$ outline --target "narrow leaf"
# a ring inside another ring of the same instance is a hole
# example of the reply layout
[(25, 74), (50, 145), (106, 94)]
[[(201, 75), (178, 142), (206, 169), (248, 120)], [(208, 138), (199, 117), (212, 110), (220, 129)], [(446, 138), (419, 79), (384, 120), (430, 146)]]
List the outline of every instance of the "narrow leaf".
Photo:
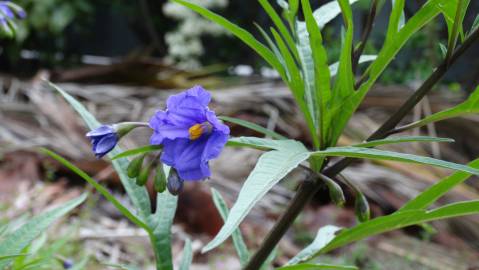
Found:
[(274, 150), (263, 154), (259, 159), (254, 169), (246, 180), (239, 194), (236, 202), (232, 208), (224, 225), (214, 239), (203, 248), (204, 253), (216, 247), (226, 240), (237, 228), (241, 222), (259, 200), (276, 184), (292, 170), (298, 166), (302, 162), (306, 160), (311, 155), (301, 143), (293, 141), (282, 141), (282, 146), (281, 150)]
[(440, 112), (435, 113), (424, 118), (418, 121), (399, 128), (399, 129), (404, 130), (424, 126), (428, 124), (449, 119), (451, 118), (469, 115), (471, 114), (475, 114), (479, 113), (479, 85), (469, 97), (466, 101), (458, 105)]
[[(246, 245), (244, 242), (241, 232), (238, 227), (232, 234), (233, 243), (235, 247), (236, 252), (239, 258), (241, 266), (245, 266), (249, 259), (250, 255)], [(223, 198), (220, 193), (216, 190), (212, 188), (211, 191), (214, 203), (224, 221), (226, 221), (229, 214), (229, 210)]]
[(292, 265), (278, 268), (275, 270), (357, 270), (358, 268), (354, 266), (335, 265), (327, 264), (299, 264), (297, 265)]
[[(21, 254), (22, 250), (43, 232), (55, 221), (66, 214), (79, 205), (87, 198), (87, 194), (83, 194), (83, 195), (64, 203), (60, 206), (51, 210), (45, 212), (28, 220), (28, 222), (24, 224), (12, 233), (3, 238), (0, 244), (0, 254)], [(4, 269), (15, 257), (11, 257), (1, 260), (0, 261), (0, 269)]]
[[(452, 189), (466, 180), (470, 178), (471, 174), (464, 172), (455, 172), (455, 173), (441, 180), (424, 191), (420, 193), (417, 197), (409, 201), (402, 207), (401, 207), (400, 211), (416, 209), (424, 209), (431, 205), (441, 197)], [(477, 159), (467, 165), (473, 168), (479, 169), (479, 159)]]
[(429, 165), (451, 169), (470, 173), (475, 175), (479, 175), (479, 170), (466, 165), (458, 164), (450, 162), (427, 157), (382, 150), (368, 148), (354, 147), (333, 147), (322, 151), (313, 152), (312, 155), (327, 156), (340, 156), (357, 158), (361, 158), (381, 160), (387, 160), (405, 162)]
[(260, 56), (274, 68), (278, 71), (284, 80), (285, 77), (285, 73), (282, 66), (278, 60), (270, 50), (261, 43), (255, 39), (251, 33), (236, 25), (232, 23), (223, 17), (216, 14), (212, 12), (207, 9), (195, 4), (189, 2), (184, 0), (173, 0), (173, 1), (186, 7), (196, 12), (202, 16), (220, 25), (227, 30), (243, 41), (247, 45), (257, 52)]
[(400, 211), (387, 216), (380, 217), (360, 224), (350, 229), (341, 232), (326, 246), (315, 255), (323, 254), (334, 249), (359, 240), (385, 232), (403, 228), (409, 226), (437, 220), (475, 214), (479, 214), (479, 201), (468, 201), (466, 202), (462, 202), (450, 204), (430, 211), (418, 210)]
[(187, 238), (185, 241), (185, 244), (183, 250), (183, 255), (180, 266), (179, 265), (179, 270), (189, 270), (192, 262), (193, 256), (191, 240)]
[(55, 153), (45, 148), (41, 148), (40, 151), (45, 154), (53, 158), (85, 180), (91, 185), (101, 194), (109, 201), (127, 218), (138, 226), (148, 230), (148, 226), (142, 221), (132, 213), (118, 201), (108, 190), (93, 179), (86, 173), (62, 157)]
[(114, 160), (131, 156), (136, 155), (148, 153), (152, 152), (159, 151), (163, 148), (162, 147), (161, 145), (146, 145), (148, 146), (144, 146), (133, 149), (127, 150), (120, 153), (111, 158), (113, 160)]
[(382, 145), (393, 144), (411, 142), (454, 142), (454, 140), (449, 138), (444, 138), (425, 136), (403, 136), (399, 137), (390, 137), (385, 139), (370, 141), (358, 144), (352, 145), (355, 147), (374, 147)]
[(331, 225), (327, 225), (319, 229), (313, 242), (304, 249), (299, 252), (295, 257), (288, 261), (287, 265), (294, 265), (303, 262), (307, 261), (330, 242), (330, 241), (334, 239), (337, 232), (343, 228)]
[(275, 139), (283, 140), (287, 139), (286, 137), (279, 134), (273, 131), (256, 124), (242, 119), (225, 116), (219, 116), (218, 118), (224, 121), (236, 124), (240, 126), (245, 127)]

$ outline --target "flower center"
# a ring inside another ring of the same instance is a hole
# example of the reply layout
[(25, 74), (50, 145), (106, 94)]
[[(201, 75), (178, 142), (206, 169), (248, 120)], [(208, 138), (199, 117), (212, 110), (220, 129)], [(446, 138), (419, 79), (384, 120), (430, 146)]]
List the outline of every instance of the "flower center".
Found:
[(189, 132), (190, 140), (195, 140), (201, 137), (201, 135), (211, 133), (212, 129), (212, 125), (208, 122), (203, 122), (205, 123), (197, 124), (196, 124), (190, 127), (188, 131)]

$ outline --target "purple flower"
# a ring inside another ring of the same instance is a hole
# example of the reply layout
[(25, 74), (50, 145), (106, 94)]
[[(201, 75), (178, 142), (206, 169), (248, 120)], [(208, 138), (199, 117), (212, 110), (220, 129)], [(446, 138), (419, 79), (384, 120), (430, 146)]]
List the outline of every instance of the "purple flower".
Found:
[(0, 24), (5, 25), (6, 25), (8, 20), (12, 20), (15, 19), (16, 15), (20, 18), (24, 18), (26, 15), (25, 11), (20, 7), (19, 6), (8, 1), (0, 1)]
[(201, 180), (209, 177), (211, 173), (208, 164), (209, 160), (218, 157), (229, 137), (229, 127), (220, 122), (213, 111), (208, 108), (211, 97), (210, 93), (205, 90), (200, 86), (196, 86), (186, 91), (169, 97), (167, 101), (167, 109), (164, 111), (157, 111), (155, 115), (150, 119), (150, 127), (155, 131), (150, 140), (151, 144), (156, 145), (163, 144), (163, 152), (161, 158), (162, 162), (176, 169), (181, 179), (186, 180)]
[(91, 141), (93, 146), (92, 149), (98, 159), (102, 157), (109, 152), (115, 147), (118, 142), (119, 138), (117, 131), (113, 126), (109, 125), (103, 125), (87, 133), (86, 135)]

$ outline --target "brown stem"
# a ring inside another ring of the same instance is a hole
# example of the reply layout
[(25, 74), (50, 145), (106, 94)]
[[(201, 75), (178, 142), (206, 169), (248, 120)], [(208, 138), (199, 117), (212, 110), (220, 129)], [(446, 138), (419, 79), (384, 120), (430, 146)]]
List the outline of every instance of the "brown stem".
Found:
[(372, 30), (373, 25), (376, 15), (377, 10), (378, 0), (373, 0), (371, 4), (371, 5), (367, 19), (362, 35), (361, 40), (358, 47), (354, 50), (352, 60), (352, 66), (353, 74), (355, 74), (358, 66), (360, 57), (363, 52), (368, 39)]

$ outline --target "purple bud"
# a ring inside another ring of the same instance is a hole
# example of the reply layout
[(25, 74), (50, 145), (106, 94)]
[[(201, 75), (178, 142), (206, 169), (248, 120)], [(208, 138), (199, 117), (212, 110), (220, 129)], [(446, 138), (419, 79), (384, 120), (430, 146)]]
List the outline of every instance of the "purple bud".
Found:
[(183, 188), (183, 184), (184, 180), (180, 178), (176, 170), (172, 168), (170, 171), (168, 178), (167, 187), (169, 191), (171, 194), (176, 196), (177, 195), (181, 192)]
[(92, 149), (97, 158), (101, 158), (109, 152), (115, 147), (118, 142), (119, 138), (116, 129), (109, 125), (103, 125), (87, 133), (86, 136), (91, 140), (92, 144)]

